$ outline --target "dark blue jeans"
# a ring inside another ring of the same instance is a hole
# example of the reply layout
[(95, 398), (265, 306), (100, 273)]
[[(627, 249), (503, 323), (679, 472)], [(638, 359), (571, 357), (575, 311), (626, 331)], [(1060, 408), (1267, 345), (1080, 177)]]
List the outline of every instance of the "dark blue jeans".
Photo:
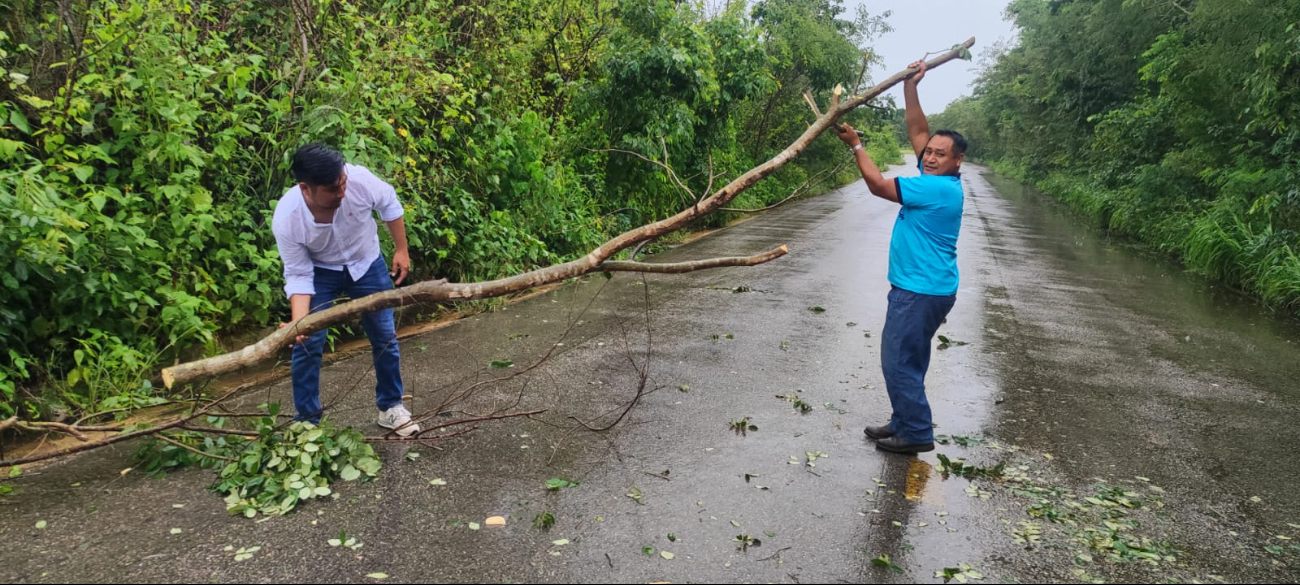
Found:
[[(371, 343), (376, 380), (376, 406), (382, 411), (401, 404), (403, 389), (400, 374), (400, 355), (392, 308), (362, 315), (363, 327)], [(322, 413), (319, 391), (320, 367), (328, 330), (321, 330), (309, 336), (305, 342), (294, 347), (292, 359), (292, 374), (294, 401), (298, 419), (318, 423)], [(392, 289), (393, 283), (382, 254), (360, 279), (354, 281), (347, 270), (339, 271), (315, 268), (314, 275), (315, 295), (311, 298), (312, 313), (330, 308), (338, 295), (345, 293), (353, 299)]]
[(888, 296), (889, 303), (882, 339), (882, 368), (892, 408), (890, 427), (905, 444), (933, 443), (932, 413), (925, 393), (924, 381), (931, 357), (931, 342), (940, 325), (955, 303), (956, 296), (937, 296), (914, 293), (894, 286)]

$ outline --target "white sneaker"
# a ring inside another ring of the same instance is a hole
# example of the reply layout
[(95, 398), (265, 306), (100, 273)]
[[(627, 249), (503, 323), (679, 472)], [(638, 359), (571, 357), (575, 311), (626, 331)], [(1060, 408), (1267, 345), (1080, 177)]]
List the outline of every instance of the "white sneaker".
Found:
[(395, 430), (398, 435), (402, 437), (407, 437), (419, 432), (421, 427), (417, 424), (411, 423), (412, 416), (405, 406), (400, 404), (385, 411), (381, 412), (378, 418), (377, 424), (381, 427)]

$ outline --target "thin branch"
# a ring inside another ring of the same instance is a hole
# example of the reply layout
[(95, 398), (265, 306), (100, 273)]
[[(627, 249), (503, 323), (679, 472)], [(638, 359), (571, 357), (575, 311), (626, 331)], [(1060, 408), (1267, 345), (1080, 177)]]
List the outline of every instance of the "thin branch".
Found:
[(180, 425), (178, 428), (182, 430), (196, 432), (234, 436), (257, 437), (261, 437), (261, 433), (254, 431), (249, 431), (208, 427), (185, 425)]
[(521, 385), (519, 390), (515, 395), (513, 402), (504, 406), (495, 406), (496, 402), (495, 398), (493, 399), (494, 407), (488, 410), (488, 414), (479, 414), (463, 410), (460, 411), (461, 414), (477, 417), (494, 415), (517, 408), (522, 403), (527, 390), (531, 384), (533, 379), (532, 377), (527, 377)]
[(633, 249), (629, 255), (629, 261), (635, 261), (636, 257), (644, 247), (657, 240), (658, 238), (647, 240), (640, 243), (635, 247)]
[[(83, 43), (82, 31), (79, 31), (72, 13), (71, 0), (57, 0), (56, 4), (61, 18), (68, 31), (70, 39), (73, 43), (76, 53), (81, 54)], [(65, 99), (71, 99), (71, 95), (64, 95)]]
[(782, 245), (769, 251), (749, 257), (725, 257), (702, 260), (673, 263), (648, 263), (629, 261), (606, 261), (597, 269), (606, 272), (637, 272), (644, 273), (677, 274), (722, 267), (752, 266), (770, 261), (788, 254), (788, 246)]
[(778, 559), (783, 552), (791, 549), (794, 547), (785, 547), (780, 549), (773, 554), (768, 557), (763, 558), (757, 560), (760, 562), (766, 561), (774, 559)]
[(208, 453), (173, 439), (164, 434), (158, 434), (155, 438), (192, 452), (200, 456), (230, 462), (237, 462), (236, 459), (214, 454)]
[(663, 168), (668, 174), (670, 178), (676, 186), (684, 191), (693, 199), (697, 198), (694, 192), (688, 187), (685, 184), (671, 167), (664, 162), (657, 161), (649, 158), (637, 152), (620, 149), (587, 149), (593, 152), (613, 152), (631, 155), (642, 160)]
[[(933, 51), (927, 52), (923, 55), (922, 60), (926, 59), (931, 55), (935, 55), (942, 54), (946, 52), (950, 51), (950, 49), (942, 49), (944, 50)], [(916, 72), (910, 68), (908, 69), (909, 77), (911, 73)]]
[(309, 42), (306, 30), (302, 22), (305, 17), (299, 14), (299, 10), (296, 2), (293, 2), (292, 9), (295, 25), (299, 32), (301, 43), (302, 61), (299, 73), (290, 94), (292, 99), (296, 99), (303, 85), (307, 71), (310, 54)]
[(695, 198), (693, 206), (696, 213), (698, 216), (698, 207), (700, 202), (705, 195), (712, 193), (713, 184), (717, 176), (713, 172), (714, 166), (711, 149), (708, 154), (707, 164), (708, 182), (705, 190), (699, 196)]
[(741, 213), (756, 213), (768, 211), (775, 209), (804, 194), (809, 187), (817, 180), (827, 175), (833, 176), (855, 159), (846, 159), (835, 167), (825, 169), (807, 180), (792, 192), (792, 194), (781, 201), (772, 205), (766, 207), (755, 209), (734, 208), (728, 207), (720, 210)]
[(445, 410), (452, 404), (469, 398), (478, 388), (489, 384), (505, 382), (529, 373), (548, 361), (572, 332), (574, 328), (604, 291), (609, 282), (608, 280), (601, 284), (599, 288), (583, 307), (575, 319), (571, 316), (565, 329), (544, 355), (543, 355), (527, 368), (507, 376), (475, 383), (463, 391), (448, 398), (436, 407), (418, 415), (412, 417), (412, 423), (420, 423)]
[(88, 442), (90, 439), (75, 428), (63, 423), (51, 422), (25, 422), (18, 422), (18, 427), (33, 430), (52, 430), (70, 435), (83, 442)]
[(803, 93), (804, 100), (818, 119), (822, 118), (823, 115), (813, 96), (808, 90)]
[[(260, 413), (242, 412), (225, 412), (213, 413), (212, 416), (223, 418), (261, 418), (271, 416), (265, 412)], [(282, 413), (275, 416), (277, 418), (294, 418), (291, 414)]]
[(71, 427), (80, 432), (120, 432), (126, 429), (125, 427), (119, 426), (76, 426), (74, 425)]
[(609, 216), (627, 211), (634, 211), (637, 215), (641, 215), (641, 210), (633, 207), (625, 207), (611, 211), (605, 213), (600, 216), (602, 219)]
[[(419, 439), (422, 434), (434, 428), (443, 429), (453, 426), (496, 420), (521, 417), (526, 417), (547, 412), (545, 409), (526, 412), (520, 412), (462, 419), (435, 425), (431, 425), (429, 429), (423, 429), (412, 437), (407, 437), (406, 440)], [(389, 435), (393, 434), (390, 431)]]
[(638, 384), (636, 393), (619, 415), (613, 422), (606, 426), (598, 428), (592, 427), (589, 423), (572, 416), (568, 418), (577, 422), (582, 427), (593, 432), (605, 432), (617, 426), (631, 411), (647, 393), (645, 389), (648, 381), (649, 363), (653, 348), (653, 341), (650, 317), (650, 309), (649, 288), (643, 273), (642, 278), (645, 308), (646, 327), (647, 337), (646, 363), (644, 367), (638, 365), (632, 355), (630, 347), (626, 347), (626, 329), (624, 333), (625, 352), (629, 361), (638, 373)]
[(863, 53), (862, 62), (862, 66), (854, 84), (853, 90), (856, 91), (861, 88), (865, 80), (870, 60), (870, 53)]
[(470, 433), (480, 428), (476, 426), (456, 432), (443, 435), (439, 435), (428, 437), (422, 437), (418, 436), (412, 437), (391, 437), (387, 436), (375, 437), (371, 436), (363, 437), (366, 442), (426, 442), (439, 441)]
[(132, 409), (132, 407), (123, 407), (89, 414), (75, 421), (72, 425), (75, 427), (86, 421), (105, 415), (114, 413), (127, 411)]

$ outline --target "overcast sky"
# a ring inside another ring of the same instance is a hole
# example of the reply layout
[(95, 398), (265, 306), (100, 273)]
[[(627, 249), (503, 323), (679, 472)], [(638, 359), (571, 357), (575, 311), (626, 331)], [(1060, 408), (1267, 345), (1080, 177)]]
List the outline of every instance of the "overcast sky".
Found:
[[(846, 17), (856, 14), (857, 6), (865, 5), (872, 14), (879, 14), (889, 9), (893, 15), (887, 20), (895, 30), (874, 42), (874, 47), (882, 56), (887, 66), (872, 73), (877, 82), (900, 70), (926, 53), (948, 48), (973, 36), (976, 40), (972, 61), (953, 61), (928, 74), (918, 89), (922, 105), (927, 114), (939, 113), (951, 102), (961, 96), (970, 94), (970, 85), (975, 79), (980, 58), (998, 39), (1013, 40), (1015, 35), (1014, 27), (1003, 19), (1003, 10), (1007, 4), (1005, 0), (845, 0)], [(886, 94), (894, 96), (899, 107), (903, 106), (902, 87), (901, 83)]]

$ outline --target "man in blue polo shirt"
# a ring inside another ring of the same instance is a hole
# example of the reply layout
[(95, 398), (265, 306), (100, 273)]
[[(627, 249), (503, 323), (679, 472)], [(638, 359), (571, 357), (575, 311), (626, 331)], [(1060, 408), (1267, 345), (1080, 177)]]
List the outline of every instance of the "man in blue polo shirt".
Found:
[(963, 209), (963, 194), (959, 171), (968, 143), (959, 133), (943, 130), (932, 136), (918, 100), (917, 86), (927, 70), (924, 60), (909, 65), (918, 70), (904, 81), (907, 129), (922, 176), (885, 179), (862, 146), (855, 130), (845, 123), (836, 129), (839, 137), (852, 148), (860, 170), (872, 194), (902, 205), (892, 231), (888, 278), (892, 286), (882, 340), (882, 368), (893, 412), (889, 424), (864, 429), (867, 437), (875, 441), (878, 449), (890, 452), (910, 454), (934, 450), (931, 410), (925, 394), (924, 380), (931, 354), (931, 340), (955, 302), (958, 283), (956, 248)]

